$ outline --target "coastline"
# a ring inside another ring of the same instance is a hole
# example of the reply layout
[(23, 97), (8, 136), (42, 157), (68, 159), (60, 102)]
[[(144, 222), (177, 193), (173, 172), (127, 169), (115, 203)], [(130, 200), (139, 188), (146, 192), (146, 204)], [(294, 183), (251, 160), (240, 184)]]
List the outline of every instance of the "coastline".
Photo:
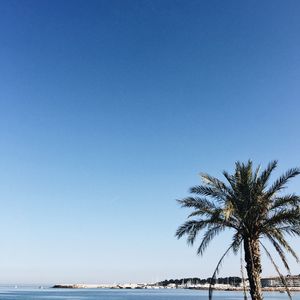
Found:
[[(208, 286), (196, 287), (172, 287), (174, 288), (153, 285), (137, 284), (112, 285), (106, 284), (56, 284), (50, 288), (59, 289), (150, 289), (154, 290), (161, 289), (178, 289), (201, 290), (208, 290), (209, 288)], [(229, 287), (214, 287), (214, 291), (233, 291), (242, 292), (244, 287), (236, 287), (233, 286)], [(263, 287), (261, 291), (268, 292), (284, 292), (286, 291), (284, 287)], [(289, 287), (290, 292), (300, 292), (300, 287)], [(248, 287), (246, 290), (249, 291)]]

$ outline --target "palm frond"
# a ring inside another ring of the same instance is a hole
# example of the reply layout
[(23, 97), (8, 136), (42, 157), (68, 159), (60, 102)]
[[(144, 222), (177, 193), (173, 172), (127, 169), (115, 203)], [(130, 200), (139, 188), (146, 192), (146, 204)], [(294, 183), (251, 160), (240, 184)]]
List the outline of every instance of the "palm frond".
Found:
[(300, 222), (300, 211), (298, 207), (297, 208), (287, 209), (282, 209), (276, 212), (272, 216), (265, 220), (263, 227), (275, 227), (287, 225), (299, 226)]
[(267, 255), (275, 269), (279, 276), (283, 284), (288, 295), (291, 300), (292, 300), (292, 297), (289, 289), (285, 279), (283, 275), (281, 273), (278, 267), (272, 257), (270, 253), (264, 245), (264, 244), (260, 242), (261, 245), (264, 249)]
[(235, 176), (234, 178), (234, 176), (229, 174), (227, 171), (223, 171), (223, 175), (226, 179), (230, 185), (230, 187), (231, 187), (234, 192), (236, 188)]
[(200, 175), (204, 183), (216, 188), (223, 189), (225, 188), (225, 184), (220, 180), (217, 178), (210, 175), (206, 173), (200, 173)]
[[(203, 255), (204, 251), (205, 251), (209, 244), (215, 236), (225, 229), (224, 226), (225, 225), (217, 225), (207, 230), (204, 235), (199, 247), (198, 246), (197, 253), (199, 255)], [(192, 244), (194, 240), (189, 243)]]
[(189, 189), (191, 193), (200, 195), (213, 198), (217, 200), (218, 201), (224, 201), (226, 198), (226, 194), (223, 190), (217, 189), (217, 188), (205, 185), (198, 185), (200, 186), (195, 186)]
[(270, 162), (265, 170), (261, 172), (261, 175), (259, 176), (257, 180), (257, 183), (261, 188), (262, 191), (265, 187), (266, 186), (271, 174), (273, 171), (277, 166), (277, 160), (275, 160)]
[(259, 166), (255, 169), (253, 176), (253, 181), (256, 182), (258, 178), (259, 173), (261, 169), (261, 165), (257, 165)]
[(284, 265), (289, 274), (291, 273), (290, 270), (286, 257), (282, 248), (279, 244), (271, 235), (267, 235), (269, 240), (272, 244), (280, 257), (282, 262)]
[(242, 234), (238, 231), (234, 234), (232, 241), (232, 245), (233, 253), (236, 254), (238, 253), (240, 246), (243, 240)]
[(274, 227), (275, 228), (270, 228), (268, 232), (266, 232), (266, 236), (269, 237), (270, 237), (276, 241), (279, 245), (287, 251), (295, 258), (296, 262), (299, 262), (299, 258), (297, 254), (292, 248), (289, 244), (285, 239), (283, 235), (279, 229)]
[(206, 198), (194, 197), (186, 197), (186, 198), (178, 200), (176, 201), (182, 206), (180, 207), (189, 208), (194, 208), (198, 213), (198, 215), (209, 213), (211, 213), (218, 208), (214, 203)]
[(294, 177), (300, 174), (300, 169), (298, 168), (293, 168), (289, 170), (284, 174), (277, 179), (271, 186), (268, 190), (267, 193), (269, 196), (272, 196), (276, 193), (283, 189), (289, 180)]
[(279, 208), (284, 209), (288, 207), (295, 207), (299, 206), (300, 202), (300, 198), (298, 195), (294, 194), (289, 194), (281, 197), (277, 197), (272, 200), (272, 204), (270, 208), (270, 211), (274, 210)]
[(201, 230), (207, 226), (207, 222), (204, 220), (191, 220), (187, 221), (180, 226), (178, 228), (175, 234), (175, 236), (179, 239), (185, 235), (192, 234), (190, 233), (194, 234), (195, 239), (196, 238), (196, 234)]
[(295, 225), (293, 226), (288, 226), (278, 227), (278, 230), (283, 233), (286, 233), (291, 236), (300, 236), (300, 225)]
[(224, 196), (229, 195), (233, 195), (233, 190), (222, 181), (217, 178), (210, 175), (206, 173), (201, 173), (200, 175), (204, 183), (217, 190), (221, 190), (224, 195)]
[(222, 263), (224, 259), (231, 249), (233, 247), (232, 244), (231, 244), (224, 253), (221, 257), (217, 264), (217, 265), (212, 276), (212, 279), (209, 286), (209, 300), (211, 300), (212, 299), (213, 289), (214, 282), (218, 274)]

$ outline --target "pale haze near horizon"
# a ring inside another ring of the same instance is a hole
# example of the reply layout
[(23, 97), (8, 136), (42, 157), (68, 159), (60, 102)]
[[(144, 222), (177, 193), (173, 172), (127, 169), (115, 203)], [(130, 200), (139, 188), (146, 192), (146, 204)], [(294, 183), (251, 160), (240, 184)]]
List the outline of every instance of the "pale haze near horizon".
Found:
[[(84, 282), (89, 283), (152, 282), (168, 278), (195, 277), (205, 278), (211, 276), (217, 261), (230, 242), (230, 233), (225, 233), (214, 241), (202, 258), (196, 256), (196, 248), (187, 247), (184, 240), (177, 241), (174, 236), (175, 230), (186, 218), (188, 210), (180, 209), (175, 200), (188, 195), (188, 188), (200, 182), (198, 173), (205, 172), (220, 177), (223, 169), (233, 172), (234, 161), (251, 159), (264, 167), (272, 159), (279, 159), (278, 175), (291, 167), (300, 166), (299, 116), (300, 74), (300, 4), (296, 1), (253, 1), (249, 2), (225, 1), (1, 1), (0, 6), (0, 65), (0, 107), (1, 217), (0, 283), (57, 283)], [(229, 255), (219, 276), (240, 275), (239, 256)], [(300, 193), (300, 177), (289, 184), (289, 191)], [(263, 256), (263, 275), (276, 273)], [(290, 258), (292, 273), (300, 274), (299, 266)], [(292, 244), (299, 253), (299, 240), (293, 240)]]

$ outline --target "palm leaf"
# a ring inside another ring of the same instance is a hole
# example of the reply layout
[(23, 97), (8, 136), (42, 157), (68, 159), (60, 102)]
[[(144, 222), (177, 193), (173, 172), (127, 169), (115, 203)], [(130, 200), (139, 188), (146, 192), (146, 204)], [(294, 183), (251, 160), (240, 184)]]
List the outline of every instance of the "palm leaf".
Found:
[(269, 179), (271, 174), (273, 171), (277, 166), (277, 160), (274, 160), (269, 163), (266, 169), (262, 172), (260, 176), (258, 177), (257, 182), (260, 186), (262, 190), (264, 189)]
[(215, 236), (219, 234), (219, 233), (225, 229), (224, 226), (225, 225), (217, 225), (207, 230), (204, 235), (199, 247), (198, 246), (197, 253), (199, 255), (203, 255), (204, 251), (205, 251), (209, 244)]
[(196, 233), (198, 232), (207, 226), (207, 222), (203, 220), (197, 221), (199, 220), (189, 220), (182, 224), (177, 230), (175, 234), (175, 236), (179, 239), (183, 236), (187, 234), (190, 234), (190, 232), (194, 232), (196, 238)]
[(268, 257), (273, 265), (281, 280), (290, 299), (292, 300), (292, 297), (289, 289), (285, 279), (283, 275), (281, 273), (278, 267), (272, 257), (270, 253), (262, 243), (260, 242), (261, 245), (264, 249)]
[(289, 170), (284, 174), (277, 179), (268, 190), (267, 193), (269, 196), (273, 196), (276, 193), (283, 189), (289, 180), (294, 177), (300, 174), (300, 169), (298, 168), (293, 168)]
[(194, 194), (211, 197), (221, 202), (225, 200), (227, 195), (224, 192), (224, 191), (214, 187), (203, 185), (198, 185), (200, 186), (195, 186), (191, 188), (190, 187), (190, 192)]
[(212, 279), (209, 286), (209, 300), (211, 300), (212, 299), (213, 289), (214, 282), (218, 273), (219, 273), (219, 270), (224, 259), (229, 252), (232, 247), (233, 247), (232, 244), (231, 244), (224, 253), (221, 257), (217, 264), (217, 265), (212, 276)]
[(190, 213), (189, 217), (192, 216), (197, 215), (212, 214), (218, 207), (213, 203), (209, 200), (205, 198), (195, 197), (189, 197), (176, 201), (182, 206), (180, 207), (190, 208), (194, 208), (195, 210), (191, 215)]
[(299, 259), (297, 253), (296, 253), (285, 239), (279, 229), (275, 228), (271, 228), (266, 234), (267, 237), (270, 237), (280, 245), (287, 251), (295, 258), (296, 262), (299, 262)]
[(289, 274), (291, 273), (290, 270), (286, 257), (281, 247), (277, 241), (276, 243), (276, 241), (271, 235), (267, 235), (269, 240), (272, 244), (280, 257), (283, 263)]
[(282, 208), (280, 209), (285, 208), (290, 206), (295, 207), (299, 205), (300, 201), (300, 197), (294, 194), (290, 194), (288, 195), (287, 195), (273, 199), (273, 202), (270, 208), (271, 211), (275, 209)]

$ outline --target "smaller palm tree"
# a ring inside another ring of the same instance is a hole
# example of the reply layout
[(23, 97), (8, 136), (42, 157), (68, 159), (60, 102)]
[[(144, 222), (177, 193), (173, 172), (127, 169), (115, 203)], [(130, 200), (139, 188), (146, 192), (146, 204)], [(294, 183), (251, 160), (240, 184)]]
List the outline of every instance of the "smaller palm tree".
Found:
[[(260, 249), (263, 248), (274, 266), (287, 290), (289, 297), (291, 297), (284, 278), (270, 253), (263, 243), (262, 238), (269, 240), (274, 247), (288, 272), (290, 272), (285, 253), (290, 253), (298, 262), (298, 256), (286, 240), (286, 235), (300, 236), (300, 197), (294, 194), (280, 195), (290, 179), (300, 174), (300, 169), (294, 168), (289, 170), (275, 181), (272, 185), (267, 185), (271, 175), (277, 165), (277, 161), (271, 162), (266, 169), (260, 172), (260, 166), (253, 171), (252, 162), (243, 163), (237, 162), (235, 166), (235, 172), (231, 175), (224, 170), (223, 174), (227, 182), (226, 184), (220, 180), (207, 174), (201, 174), (203, 185), (193, 187), (189, 190), (194, 195), (178, 201), (182, 207), (192, 208), (194, 210), (188, 215), (188, 220), (177, 229), (176, 233), (177, 239), (187, 235), (187, 243), (193, 246), (199, 233), (204, 231), (203, 236), (197, 251), (197, 255), (202, 255), (211, 241), (215, 237), (226, 229), (233, 231), (232, 242), (219, 261), (212, 277), (212, 283), (216, 278), (221, 264), (226, 255), (232, 250), (236, 254), (240, 250), (244, 250), (244, 257), (250, 288), (251, 300), (262, 300), (260, 276), (262, 270)], [(209, 300), (212, 296), (212, 290), (210, 286)]]

